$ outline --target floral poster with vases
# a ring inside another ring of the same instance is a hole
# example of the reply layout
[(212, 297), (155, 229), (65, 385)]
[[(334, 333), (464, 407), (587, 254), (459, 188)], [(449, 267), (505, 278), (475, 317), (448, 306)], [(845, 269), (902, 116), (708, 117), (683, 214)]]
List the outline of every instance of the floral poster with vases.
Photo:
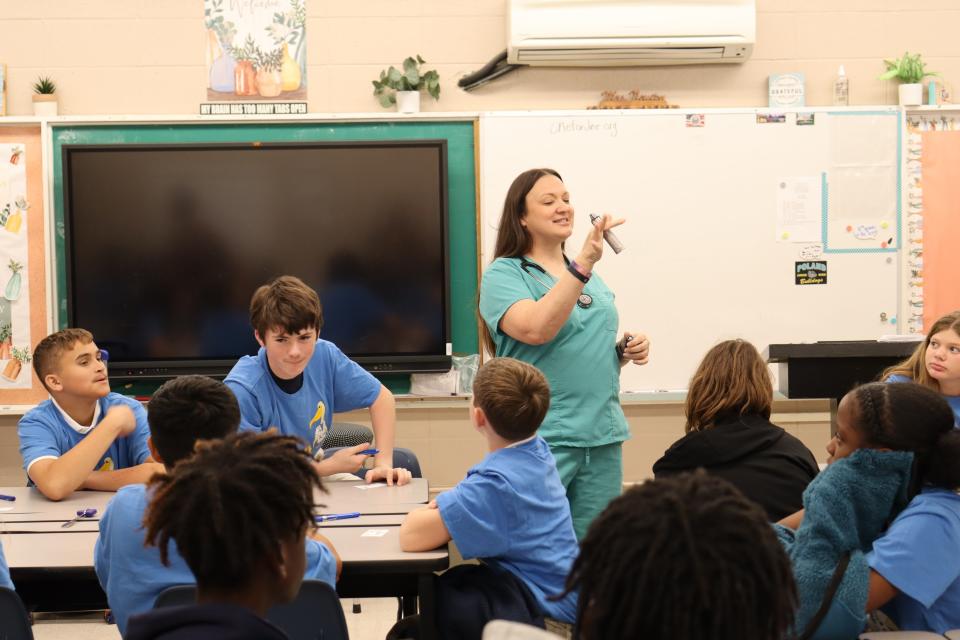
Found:
[(27, 388), (31, 387), (31, 369), (28, 364), (31, 359), (30, 311), (29, 288), (26, 284), (26, 266), (28, 262), (27, 212), (31, 206), (27, 199), (27, 174), (25, 152), (26, 144), (0, 144), (0, 389)]
[(208, 72), (207, 100), (211, 102), (306, 101), (306, 0), (204, 0)]

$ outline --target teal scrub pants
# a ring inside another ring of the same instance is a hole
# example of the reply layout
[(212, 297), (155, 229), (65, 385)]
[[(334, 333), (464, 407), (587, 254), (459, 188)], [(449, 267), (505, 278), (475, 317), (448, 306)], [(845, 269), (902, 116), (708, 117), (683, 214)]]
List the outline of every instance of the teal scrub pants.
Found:
[(623, 471), (622, 462), (622, 442), (596, 447), (573, 447), (563, 446), (551, 447), (562, 483), (566, 489), (577, 539), (582, 540), (592, 522), (606, 507), (610, 501), (619, 496), (622, 490)]

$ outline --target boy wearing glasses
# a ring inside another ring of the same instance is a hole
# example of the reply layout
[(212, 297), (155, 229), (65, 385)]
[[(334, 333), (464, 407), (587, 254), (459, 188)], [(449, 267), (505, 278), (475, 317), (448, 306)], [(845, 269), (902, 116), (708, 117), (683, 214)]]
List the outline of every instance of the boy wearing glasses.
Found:
[(104, 352), (97, 348), (89, 331), (70, 327), (47, 336), (34, 348), (33, 363), (37, 376), (51, 397), (24, 415), (18, 426), (20, 451), (29, 480), (50, 500), (61, 500), (77, 489), (112, 491), (129, 484), (146, 482), (154, 473), (163, 471), (163, 465), (151, 461), (147, 442), (149, 435), (146, 412), (138, 401), (110, 391)]

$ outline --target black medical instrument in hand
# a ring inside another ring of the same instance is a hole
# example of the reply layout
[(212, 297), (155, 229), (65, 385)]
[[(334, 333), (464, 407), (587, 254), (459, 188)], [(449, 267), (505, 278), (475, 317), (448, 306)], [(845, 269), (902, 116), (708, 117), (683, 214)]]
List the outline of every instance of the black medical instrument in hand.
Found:
[[(547, 275), (545, 269), (539, 265), (530, 261), (524, 257), (520, 258), (520, 267), (529, 275), (546, 289), (549, 291), (552, 287), (530, 271), (530, 267), (544, 275)], [(592, 305), (593, 299), (589, 294), (583, 293), (578, 297), (577, 304), (580, 308), (587, 309)]]

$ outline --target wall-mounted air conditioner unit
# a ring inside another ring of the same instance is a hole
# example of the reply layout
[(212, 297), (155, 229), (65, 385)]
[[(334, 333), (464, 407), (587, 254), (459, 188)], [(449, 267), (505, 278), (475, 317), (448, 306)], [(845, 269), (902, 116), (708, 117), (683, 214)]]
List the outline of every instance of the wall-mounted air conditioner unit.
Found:
[(509, 64), (568, 66), (612, 66), (693, 64), (742, 62), (751, 55), (756, 35), (756, 0), (510, 0), (508, 16), (508, 59)]

